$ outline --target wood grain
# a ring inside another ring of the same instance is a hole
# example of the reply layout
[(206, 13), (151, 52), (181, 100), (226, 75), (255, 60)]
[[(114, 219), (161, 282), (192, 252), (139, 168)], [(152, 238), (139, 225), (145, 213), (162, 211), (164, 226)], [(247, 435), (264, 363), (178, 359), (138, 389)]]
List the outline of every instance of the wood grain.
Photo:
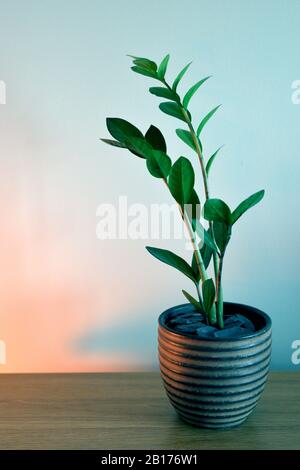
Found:
[(198, 449), (300, 449), (300, 374), (296, 372), (272, 372), (265, 391), (255, 411), (241, 427), (233, 430), (220, 431), (197, 429), (180, 421), (168, 402), (158, 373), (64, 374), (52, 374), (0, 375), (0, 449), (7, 449), (150, 449)]

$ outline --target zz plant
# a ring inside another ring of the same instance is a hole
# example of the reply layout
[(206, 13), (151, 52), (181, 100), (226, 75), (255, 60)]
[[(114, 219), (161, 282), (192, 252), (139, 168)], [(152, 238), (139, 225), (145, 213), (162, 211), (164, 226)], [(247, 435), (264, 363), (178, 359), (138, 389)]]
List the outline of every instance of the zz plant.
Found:
[[(119, 118), (107, 118), (107, 128), (114, 140), (100, 139), (110, 145), (128, 150), (135, 155), (145, 160), (146, 165), (151, 175), (162, 180), (177, 203), (180, 213), (185, 224), (193, 247), (193, 256), (190, 264), (182, 258), (168, 250), (151, 247), (146, 247), (151, 254), (161, 261), (177, 269), (192, 280), (196, 288), (197, 299), (187, 292), (182, 291), (188, 301), (200, 312), (204, 314), (208, 324), (220, 328), (224, 328), (223, 311), (222, 274), (224, 257), (231, 235), (233, 226), (246, 211), (258, 203), (264, 197), (264, 190), (258, 191), (243, 201), (232, 211), (223, 200), (211, 197), (209, 183), (211, 167), (221, 148), (218, 149), (206, 160), (203, 148), (202, 131), (219, 107), (213, 109), (195, 126), (189, 107), (191, 98), (210, 77), (205, 77), (196, 83), (181, 97), (178, 91), (178, 86), (191, 64), (187, 64), (180, 72), (172, 83), (167, 82), (166, 75), (169, 59), (168, 54), (158, 66), (153, 60), (129, 55), (133, 60), (132, 71), (158, 81), (159, 86), (149, 87), (150, 93), (165, 100), (158, 105), (162, 112), (181, 121), (186, 127), (176, 129), (177, 136), (195, 153), (200, 165), (205, 199), (202, 211), (200, 201), (195, 186), (195, 176), (193, 166), (188, 158), (181, 156), (173, 163), (167, 152), (167, 146), (163, 135), (157, 127), (151, 125), (145, 135), (131, 123)], [(212, 263), (212, 275), (208, 275)], [(206, 228), (203, 224), (203, 219), (207, 221)]]

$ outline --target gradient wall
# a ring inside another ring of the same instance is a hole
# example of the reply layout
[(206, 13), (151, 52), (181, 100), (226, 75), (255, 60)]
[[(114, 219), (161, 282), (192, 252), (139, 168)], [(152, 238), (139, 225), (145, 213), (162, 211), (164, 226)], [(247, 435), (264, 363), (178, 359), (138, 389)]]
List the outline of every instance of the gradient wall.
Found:
[[(208, 152), (224, 143), (225, 147), (213, 171), (213, 194), (224, 198), (233, 206), (257, 189), (266, 188), (265, 201), (243, 218), (233, 236), (225, 264), (224, 287), (226, 299), (253, 304), (271, 314), (274, 325), (273, 368), (300, 368), (291, 361), (292, 342), (300, 338), (299, 292), (299, 175), (300, 165), (299, 142), (300, 106), (292, 95), (296, 80), (300, 80), (299, 27), (300, 2), (296, 0), (282, 1), (192, 0), (188, 2), (162, 0), (142, 1), (7, 1), (0, 0), (0, 79), (6, 86), (6, 104), (0, 104), (0, 200), (2, 221), (0, 233), (0, 341), (6, 353), (6, 364), (0, 364), (0, 372), (115, 370), (147, 369), (156, 367), (156, 324), (159, 313), (169, 306), (183, 302), (181, 288), (190, 288), (189, 283), (177, 272), (156, 262), (144, 250), (147, 240), (99, 241), (96, 236), (96, 208), (103, 202), (117, 203), (118, 195), (126, 195), (131, 203), (171, 202), (163, 186), (148, 175), (142, 163), (132, 156), (123, 154), (99, 142), (98, 137), (106, 135), (105, 116), (120, 116), (138, 124), (144, 131), (151, 122), (158, 125), (166, 135), (174, 159), (187, 149), (179, 143), (174, 132), (179, 123), (159, 112), (157, 99), (146, 92), (152, 81), (131, 73), (127, 53), (159, 59), (167, 52), (171, 53), (170, 72), (172, 76), (188, 61), (194, 61), (185, 83), (186, 88), (207, 74), (214, 77), (193, 100), (193, 110), (199, 110), (199, 118), (215, 105), (222, 103), (222, 109), (204, 133)], [(177, 241), (167, 245), (184, 254), (181, 242)], [(157, 246), (166, 246), (167, 242), (156, 242)]]

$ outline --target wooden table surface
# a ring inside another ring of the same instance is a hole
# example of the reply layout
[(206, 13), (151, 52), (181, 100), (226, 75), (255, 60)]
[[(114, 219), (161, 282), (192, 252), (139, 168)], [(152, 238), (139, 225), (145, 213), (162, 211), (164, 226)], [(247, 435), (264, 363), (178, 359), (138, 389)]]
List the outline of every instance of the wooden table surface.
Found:
[(180, 421), (168, 402), (158, 373), (51, 374), (0, 375), (0, 449), (97, 449), (101, 450), (116, 449), (165, 449), (197, 450), (206, 449), (300, 449), (300, 374), (296, 372), (272, 372), (270, 376), (265, 392), (255, 411), (241, 427), (233, 430), (219, 431), (198, 429)]

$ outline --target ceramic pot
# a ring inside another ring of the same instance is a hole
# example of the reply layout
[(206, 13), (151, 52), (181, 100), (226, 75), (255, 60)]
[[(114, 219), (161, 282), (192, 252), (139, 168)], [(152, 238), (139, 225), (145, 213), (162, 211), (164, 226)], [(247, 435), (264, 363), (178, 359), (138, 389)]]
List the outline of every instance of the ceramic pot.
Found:
[(170, 319), (181, 314), (194, 311), (194, 307), (190, 304), (184, 304), (168, 309), (160, 315), (158, 332), (159, 344), (159, 358), (161, 374), (166, 392), (172, 405), (183, 420), (198, 427), (213, 428), (228, 428), (238, 426), (243, 423), (255, 408), (264, 388), (267, 378), (271, 356), (271, 319), (263, 312), (255, 308), (241, 304), (224, 302), (224, 315), (235, 313), (242, 314), (252, 321), (256, 328), (254, 333), (239, 337), (222, 339), (218, 338), (200, 338), (187, 334), (179, 333), (167, 326)]

